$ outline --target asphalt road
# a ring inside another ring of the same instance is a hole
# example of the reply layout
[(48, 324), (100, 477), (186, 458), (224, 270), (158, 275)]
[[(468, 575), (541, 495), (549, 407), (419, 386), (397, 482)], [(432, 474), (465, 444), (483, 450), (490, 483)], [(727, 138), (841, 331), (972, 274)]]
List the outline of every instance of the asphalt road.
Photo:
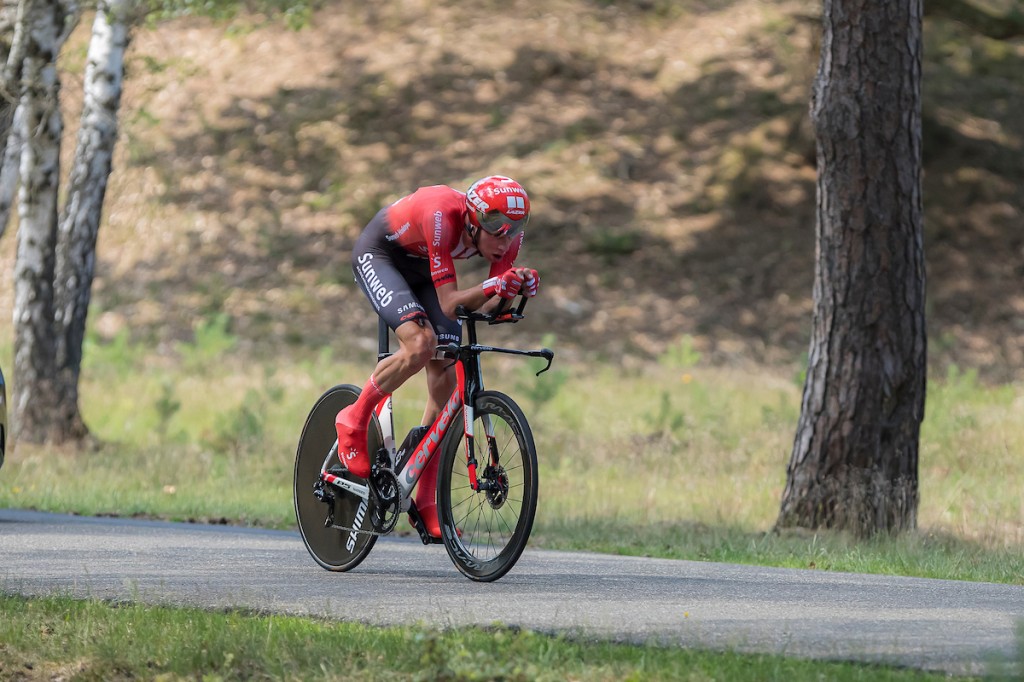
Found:
[(296, 532), (58, 515), (0, 509), (0, 591), (30, 595), (54, 594), (205, 607), (243, 607), (299, 615), (313, 615), (385, 625), (423, 622), (443, 627), (500, 623), (575, 636), (834, 659), (882, 662), (959, 673), (983, 673), (1017, 658), (1017, 626), (1024, 621), (1024, 587), (1017, 586), (622, 557), (593, 554), (527, 550), (517, 566), (497, 584), (475, 584), (460, 575), (441, 546), (425, 547), (415, 540), (381, 539), (361, 567), (344, 574), (326, 572), (313, 563)]

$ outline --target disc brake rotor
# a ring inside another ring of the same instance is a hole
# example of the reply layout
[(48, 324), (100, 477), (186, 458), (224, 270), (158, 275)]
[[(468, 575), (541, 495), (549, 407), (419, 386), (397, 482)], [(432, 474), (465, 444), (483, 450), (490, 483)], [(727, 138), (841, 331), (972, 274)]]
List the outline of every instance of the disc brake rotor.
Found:
[(509, 478), (503, 467), (499, 466), (496, 469), (492, 467), (488, 467), (486, 474), (487, 479), (493, 483), (493, 486), (487, 489), (486, 493), (490, 506), (494, 509), (500, 509), (507, 501), (509, 489)]

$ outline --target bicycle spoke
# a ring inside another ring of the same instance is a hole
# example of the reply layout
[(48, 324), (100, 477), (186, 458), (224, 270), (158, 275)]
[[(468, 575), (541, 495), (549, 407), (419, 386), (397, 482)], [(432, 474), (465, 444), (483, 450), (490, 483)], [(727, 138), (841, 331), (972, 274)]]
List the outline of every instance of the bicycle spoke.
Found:
[[(514, 528), (514, 524), (510, 526), (506, 520), (503, 514), (499, 512), (497, 515), (498, 518), (502, 523), (505, 527), (509, 535), (513, 534), (512, 533)], [(518, 515), (516, 515), (516, 519), (518, 520)]]
[(458, 502), (453, 502), (452, 506), (455, 510), (468, 502), (468, 501), (472, 500), (476, 493), (470, 489), (467, 489), (467, 494)]
[(469, 489), (464, 439), (448, 443), (439, 480), (439, 501), (444, 527), (457, 530), (457, 534), (446, 533), (445, 543), (453, 562), (470, 578), (483, 581), (496, 580), (506, 573), (518, 559), (526, 545), (536, 509), (536, 457), (531, 435), (519, 409), (503, 394), (485, 391), (477, 401), (475, 432), (487, 435), (486, 451), (477, 470), (479, 490)]

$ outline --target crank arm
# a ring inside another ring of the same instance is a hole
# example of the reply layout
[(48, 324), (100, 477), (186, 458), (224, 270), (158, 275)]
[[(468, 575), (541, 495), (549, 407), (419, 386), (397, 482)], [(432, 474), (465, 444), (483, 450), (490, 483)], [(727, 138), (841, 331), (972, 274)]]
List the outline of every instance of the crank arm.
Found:
[[(369, 500), (369, 490), (367, 486), (355, 483), (347, 480), (327, 470), (328, 463), (337, 456), (338, 448), (338, 441), (335, 440), (325, 459), (321, 469), (320, 480), (342, 490), (349, 492), (365, 500)], [(338, 472), (336, 467), (331, 468)]]
[(326, 472), (322, 472), (320, 479), (334, 487), (357, 496), (361, 499), (366, 500), (370, 500), (370, 491), (368, 486), (350, 481), (340, 476)]

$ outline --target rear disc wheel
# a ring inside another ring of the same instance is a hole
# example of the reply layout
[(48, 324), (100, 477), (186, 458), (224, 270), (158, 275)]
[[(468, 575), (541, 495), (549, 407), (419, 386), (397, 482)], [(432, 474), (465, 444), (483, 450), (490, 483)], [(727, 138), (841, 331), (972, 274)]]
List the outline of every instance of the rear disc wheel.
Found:
[[(297, 447), (293, 483), (294, 506), (299, 530), (305, 545), (313, 559), (327, 571), (347, 571), (356, 567), (369, 553), (376, 541), (377, 535), (366, 532), (344, 531), (333, 526), (339, 526), (366, 531), (372, 530), (372, 518), (375, 512), (372, 501), (362, 499), (352, 493), (344, 492), (328, 484), (322, 485), (327, 503), (317, 498), (314, 491), (324, 462), (337, 440), (335, 419), (338, 412), (357, 400), (360, 390), (353, 385), (339, 385), (328, 390), (320, 397), (308, 415)], [(344, 470), (335, 451), (327, 463), (327, 470), (333, 473), (340, 473), (344, 479), (365, 485), (366, 481)], [(368, 430), (368, 453), (376, 453), (382, 441), (379, 425), (374, 415)], [(324, 526), (329, 517), (333, 520), (332, 524)]]

